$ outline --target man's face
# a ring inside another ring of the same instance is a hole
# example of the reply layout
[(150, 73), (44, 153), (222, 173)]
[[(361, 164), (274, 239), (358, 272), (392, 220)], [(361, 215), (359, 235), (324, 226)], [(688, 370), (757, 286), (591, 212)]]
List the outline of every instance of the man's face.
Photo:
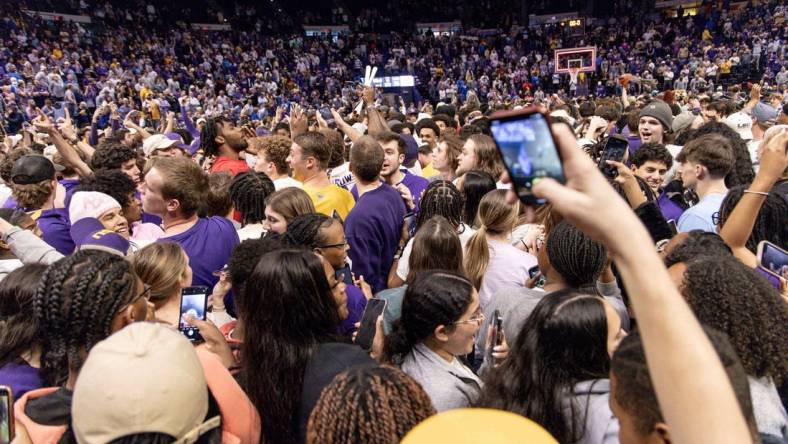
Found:
[(303, 181), (307, 174), (308, 170), (306, 159), (303, 156), (303, 150), (299, 145), (293, 142), (291, 146), (290, 153), (286, 160), (290, 167), (296, 180)]
[(181, 155), (181, 149), (174, 145), (169, 147), (161, 149), (155, 150), (151, 155), (151, 157), (176, 157)]
[(121, 171), (123, 172), (133, 180), (135, 184), (140, 184), (140, 171), (138, 167), (135, 159), (130, 159), (121, 165)]
[(643, 144), (648, 143), (663, 143), (664, 133), (664, 129), (661, 123), (656, 118), (648, 116), (644, 116), (639, 119), (638, 128), (639, 135)]
[(698, 179), (698, 174), (701, 166), (690, 161), (686, 161), (680, 165), (681, 178), (685, 189), (692, 189), (694, 190), (697, 185)]
[(236, 126), (234, 122), (223, 122), (221, 126), (221, 132), (220, 136), (224, 139), (224, 144), (228, 146), (236, 152), (240, 152), (244, 150), (249, 146), (246, 140), (241, 127)]
[(463, 146), (462, 150), (458, 157), (458, 166), (456, 171), (457, 175), (461, 175), (471, 170), (475, 167), (477, 161), (475, 153), (475, 148), (474, 144), (471, 140), (467, 140)]
[(276, 130), (274, 134), (278, 136), (289, 138), (290, 138), (290, 134), (288, 130), (284, 128), (280, 128)]
[(140, 200), (136, 198), (135, 193), (130, 193), (128, 200), (129, 204), (124, 210), (124, 216), (130, 225), (131, 224), (140, 220), (141, 220), (142, 213), (142, 209)]
[(631, 166), (635, 174), (645, 180), (654, 192), (658, 193), (667, 173), (668, 169), (665, 163), (660, 161), (648, 160), (639, 167)]
[(399, 153), (399, 145), (397, 141), (390, 141), (383, 144), (382, 145), (384, 153), (384, 160), (380, 176), (389, 177), (393, 175), (398, 171), (402, 161), (404, 161), (404, 155)]
[(163, 178), (154, 166), (146, 175), (143, 183), (141, 187), (141, 193), (142, 209), (147, 213), (156, 215), (161, 217), (167, 213), (167, 202), (163, 197), (161, 193), (161, 189), (163, 182)]
[(423, 143), (430, 145), (431, 149), (435, 147), (437, 140), (437, 136), (432, 128), (422, 128), (419, 132), (419, 136)]

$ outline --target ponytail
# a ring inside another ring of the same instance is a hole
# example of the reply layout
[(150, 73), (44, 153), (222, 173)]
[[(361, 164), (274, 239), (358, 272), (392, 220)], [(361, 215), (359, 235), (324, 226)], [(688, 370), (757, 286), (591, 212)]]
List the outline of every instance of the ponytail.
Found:
[(487, 231), (486, 225), (482, 224), (478, 230), (474, 234), (468, 242), (464, 259), (464, 265), (466, 274), (474, 287), (478, 290), (480, 289), (483, 277), (490, 260), (489, 245), (486, 237)]

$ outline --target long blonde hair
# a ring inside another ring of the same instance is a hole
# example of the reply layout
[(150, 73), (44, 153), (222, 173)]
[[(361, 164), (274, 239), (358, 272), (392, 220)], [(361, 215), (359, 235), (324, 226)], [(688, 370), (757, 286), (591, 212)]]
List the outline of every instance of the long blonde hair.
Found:
[(149, 300), (158, 308), (165, 304), (169, 298), (179, 290), (188, 265), (188, 260), (183, 250), (179, 244), (172, 242), (157, 242), (148, 245), (136, 252), (132, 260), (133, 268), (143, 283), (150, 286), (150, 293)]
[(487, 239), (487, 234), (500, 235), (511, 231), (518, 218), (518, 206), (507, 204), (506, 199), (506, 190), (491, 190), (481, 200), (478, 208), (477, 219), (480, 223), (480, 227), (468, 242), (464, 262), (466, 273), (477, 291), (481, 286), (482, 280), (490, 261), (489, 246)]

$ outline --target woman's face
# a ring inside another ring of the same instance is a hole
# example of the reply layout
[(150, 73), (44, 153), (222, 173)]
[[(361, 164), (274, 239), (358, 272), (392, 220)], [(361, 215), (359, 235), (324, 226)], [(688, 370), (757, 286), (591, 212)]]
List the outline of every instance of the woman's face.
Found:
[(349, 249), (349, 246), (344, 235), (344, 231), (341, 223), (334, 221), (330, 226), (321, 229), (322, 236), (325, 240), (323, 244), (315, 249), (319, 254), (325, 258), (334, 269), (340, 269), (344, 267), (346, 263)]
[(185, 268), (181, 277), (180, 285), (183, 289), (192, 285), (193, 275), (193, 271), (189, 263), (189, 259), (188, 255), (184, 252), (182, 252), (183, 257), (185, 258), (186, 264)]
[(287, 226), (287, 222), (284, 217), (275, 211), (269, 206), (267, 206), (264, 213), (266, 218), (263, 224), (264, 229), (279, 234), (283, 234), (286, 230)]
[(128, 222), (124, 216), (121, 207), (113, 208), (100, 215), (98, 219), (107, 230), (113, 231), (122, 236), (124, 238), (128, 240), (130, 236)]
[(325, 258), (321, 256), (321, 261), (323, 265), (327, 280), (332, 292), (332, 295), (337, 306), (337, 309), (340, 320), (344, 321), (349, 315), (347, 304), (346, 284), (342, 281), (337, 280), (334, 269), (331, 265)]
[(607, 349), (611, 359), (615, 350), (626, 335), (626, 332), (621, 327), (621, 320), (619, 315), (609, 302), (603, 300), (604, 308), (607, 320), (608, 329), (607, 342)]
[(448, 330), (448, 339), (443, 346), (444, 350), (455, 356), (465, 355), (472, 352), (476, 335), (479, 331), (484, 318), (480, 305), (478, 293), (475, 289), (472, 289), (472, 300), (468, 307), (461, 317), (452, 325), (452, 329)]

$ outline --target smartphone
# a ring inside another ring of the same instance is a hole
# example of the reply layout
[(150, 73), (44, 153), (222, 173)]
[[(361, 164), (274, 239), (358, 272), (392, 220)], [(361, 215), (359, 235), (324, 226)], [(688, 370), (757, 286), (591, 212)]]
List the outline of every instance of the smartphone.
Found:
[(533, 186), (543, 178), (549, 177), (563, 183), (565, 179), (562, 166), (562, 161), (555, 142), (546, 117), (534, 107), (513, 111), (496, 112), (491, 117), (491, 131), (502, 159), (507, 169), (515, 190), (520, 200), (527, 205), (544, 204), (546, 200), (535, 197), (532, 192)]
[(192, 286), (192, 287), (183, 288), (181, 298), (179, 324), (178, 328), (189, 340), (194, 342), (203, 340), (198, 328), (189, 324), (184, 321), (184, 316), (190, 314), (198, 319), (206, 320), (206, 310), (208, 294), (208, 287), (204, 286)]
[(370, 350), (376, 333), (376, 322), (378, 317), (383, 314), (388, 301), (381, 299), (373, 298), (368, 301), (364, 311), (358, 332), (356, 338), (356, 343), (365, 350)]
[(788, 252), (768, 241), (762, 241), (758, 244), (757, 251), (757, 257), (760, 268), (767, 273), (778, 278), (788, 279)]
[[(531, 267), (528, 271), (530, 279), (534, 279), (538, 274), (539, 276), (541, 272), (538, 265)], [(540, 288), (544, 285), (545, 279), (544, 275), (541, 275), (538, 281), (535, 282), (535, 287), (539, 287)]]
[(629, 147), (626, 139), (617, 135), (609, 136), (602, 151), (598, 167), (607, 178), (612, 179), (618, 176), (618, 170), (615, 166), (606, 164), (606, 161), (610, 160), (618, 162), (623, 162), (625, 154), (627, 153)]
[(669, 219), (671, 220), (667, 220), (667, 224), (668, 224), (673, 235), (675, 236), (678, 232), (676, 221), (673, 219)]
[(11, 388), (7, 386), (0, 386), (0, 444), (8, 444), (13, 440), (14, 436), (13, 392)]
[(493, 314), (490, 325), (493, 327), (490, 333), (490, 337), (488, 349), (486, 351), (486, 355), (485, 360), (491, 363), (493, 358), (493, 351), (494, 347), (502, 344), (504, 336), (503, 328), (502, 324), (503, 320), (501, 316), (500, 311), (496, 309)]

